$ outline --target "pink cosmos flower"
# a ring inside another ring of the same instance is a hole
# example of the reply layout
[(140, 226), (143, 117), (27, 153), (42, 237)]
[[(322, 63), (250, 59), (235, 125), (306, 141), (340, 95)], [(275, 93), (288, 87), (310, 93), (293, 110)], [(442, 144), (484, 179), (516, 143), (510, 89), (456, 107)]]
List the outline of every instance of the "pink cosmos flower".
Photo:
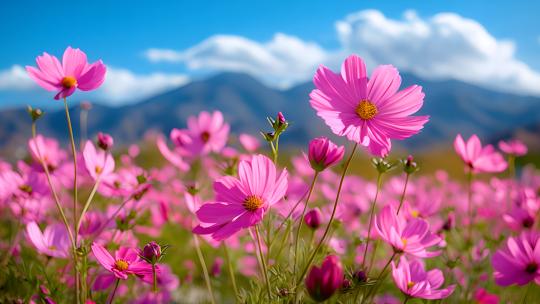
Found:
[(341, 263), (337, 256), (331, 255), (326, 257), (320, 267), (316, 266), (312, 266), (304, 281), (309, 294), (315, 301), (320, 302), (327, 300), (329, 298), (342, 286), (344, 278), (344, 272)]
[(516, 156), (522, 156), (526, 154), (527, 154), (528, 150), (527, 146), (521, 141), (516, 139), (508, 141), (499, 141), (498, 145), (500, 150), (502, 150), (504, 153)]
[(31, 222), (27, 224), (26, 231), (27, 237), (40, 253), (44, 254), (51, 257), (64, 258), (69, 257), (69, 252), (70, 244), (67, 232), (64, 226), (60, 224), (53, 224), (46, 227), (43, 234), (36, 222)]
[(336, 164), (343, 158), (344, 152), (344, 146), (338, 146), (331, 141), (325, 137), (319, 137), (312, 140), (309, 144), (309, 153), (308, 155), (311, 166), (315, 171), (322, 171), (327, 168)]
[(93, 144), (89, 139), (84, 146), (83, 155), (86, 168), (90, 176), (95, 180), (99, 179), (103, 180), (114, 171), (115, 163), (113, 158), (111, 154), (101, 149), (97, 150)]
[(43, 136), (38, 134), (35, 138), (30, 139), (28, 143), (28, 147), (32, 158), (37, 162), (43, 162), (47, 167), (50, 171), (54, 171), (67, 156), (65, 152), (61, 149), (60, 149), (58, 141), (52, 138), (47, 138)]
[(505, 286), (515, 284), (524, 285), (534, 280), (536, 284), (540, 284), (540, 236), (537, 232), (525, 231), (518, 237), (509, 237), (504, 247), (496, 251), (492, 257), (492, 263), (494, 270), (495, 281), (498, 285)]
[(93, 253), (99, 263), (106, 269), (114, 274), (118, 279), (127, 279), (129, 274), (132, 274), (140, 276), (148, 275), (152, 273), (152, 269), (151, 265), (141, 259), (135, 249), (122, 247), (116, 251), (114, 259), (104, 247), (94, 242), (91, 247)]
[(447, 288), (439, 289), (444, 282), (443, 272), (437, 268), (426, 272), (421, 262), (414, 260), (409, 263), (403, 255), (400, 259), (399, 265), (397, 267), (393, 261), (392, 264), (392, 274), (394, 281), (399, 289), (406, 295), (413, 298), (432, 299), (442, 299), (447, 297), (452, 294), (455, 288), (455, 285), (448, 286)]
[(430, 226), (427, 221), (419, 218), (411, 218), (408, 222), (401, 216), (396, 216), (396, 211), (392, 206), (388, 205), (375, 217), (375, 228), (377, 232), (383, 240), (391, 245), (396, 253), (407, 253), (422, 258), (433, 257), (439, 255), (441, 251), (427, 251), (429, 247), (439, 244), (442, 239), (430, 231)]
[(252, 153), (256, 151), (260, 147), (260, 143), (259, 139), (251, 135), (247, 134), (243, 133), (245, 134), (240, 134), (238, 138), (243, 148), (247, 151)]
[(215, 202), (204, 204), (196, 213), (201, 224), (194, 228), (193, 232), (199, 234), (211, 234), (215, 240), (222, 240), (229, 237), (240, 230), (255, 225), (262, 220), (267, 209), (281, 200), (287, 191), (287, 172), (285, 168), (279, 176), (276, 167), (270, 159), (262, 155), (253, 155), (250, 160), (244, 160), (239, 163), (238, 170), (238, 178), (227, 176), (221, 178), (214, 183), (214, 190), (216, 194)]
[(500, 153), (496, 152), (492, 145), (489, 145), (482, 147), (480, 140), (476, 135), (472, 135), (469, 140), (465, 143), (460, 133), (458, 134), (454, 142), (454, 146), (455, 150), (469, 168), (475, 173), (480, 173), (484, 172), (491, 173), (501, 172), (505, 170), (507, 166), (507, 164)]
[(79, 49), (74, 49), (68, 46), (63, 55), (62, 63), (54, 56), (44, 53), (36, 58), (37, 68), (26, 65), (26, 69), (30, 77), (40, 86), (49, 91), (58, 91), (54, 99), (66, 98), (74, 93), (77, 88), (83, 91), (90, 91), (98, 88), (104, 82), (106, 71), (106, 67), (100, 60), (91, 64), (88, 63), (86, 54)]
[(314, 82), (316, 89), (311, 92), (311, 106), (317, 111), (317, 115), (323, 119), (336, 135), (345, 136), (350, 140), (367, 147), (372, 154), (378, 156), (386, 156), (391, 149), (391, 139), (404, 139), (418, 133), (429, 119), (429, 116), (410, 116), (418, 111), (422, 107), (424, 95), (420, 86), (414, 85), (398, 92), (401, 83), (401, 79), (396, 68), (390, 65), (381, 65), (373, 71), (372, 77), (368, 80), (365, 64), (361, 58), (355, 55), (350, 55), (343, 63), (340, 76), (324, 66), (319, 67), (314, 77)]

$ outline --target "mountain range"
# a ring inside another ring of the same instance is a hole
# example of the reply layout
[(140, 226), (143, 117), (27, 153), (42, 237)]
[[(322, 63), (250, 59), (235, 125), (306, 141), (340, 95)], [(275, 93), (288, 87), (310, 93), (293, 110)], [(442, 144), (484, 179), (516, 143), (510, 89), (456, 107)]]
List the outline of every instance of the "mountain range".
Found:
[[(313, 137), (321, 135), (331, 135), (328, 128), (309, 105), (309, 94), (313, 88), (313, 83), (305, 83), (286, 90), (279, 90), (268, 87), (249, 75), (237, 73), (222, 73), (172, 90), (147, 99), (138, 103), (119, 107), (110, 107), (95, 103), (88, 115), (88, 134), (93, 135), (100, 131), (110, 133), (120, 145), (140, 140), (147, 131), (168, 133), (172, 128), (185, 126), (186, 118), (201, 111), (221, 110), (235, 133), (244, 132), (256, 135), (261, 130), (268, 130), (265, 116), (274, 116), (280, 110), (292, 124), (282, 142), (291, 145), (304, 145)], [(526, 137), (529, 142), (539, 142), (540, 118), (540, 98), (515, 95), (488, 90), (469, 84), (453, 80), (436, 81), (422, 79), (410, 74), (402, 74), (403, 83), (402, 88), (412, 84), (421, 84), (426, 94), (424, 105), (419, 114), (430, 115), (430, 121), (419, 135), (402, 142), (410, 149), (416, 149), (449, 145), (457, 133), (468, 135), (475, 133), (490, 142), (519, 134)], [(24, 108), (0, 111), (0, 157), (17, 158), (24, 153), (26, 141), (30, 135), (30, 120)], [(66, 140), (65, 111), (50, 111), (38, 123), (39, 132)], [(71, 109), (75, 132), (78, 133), (80, 107), (75, 104)]]

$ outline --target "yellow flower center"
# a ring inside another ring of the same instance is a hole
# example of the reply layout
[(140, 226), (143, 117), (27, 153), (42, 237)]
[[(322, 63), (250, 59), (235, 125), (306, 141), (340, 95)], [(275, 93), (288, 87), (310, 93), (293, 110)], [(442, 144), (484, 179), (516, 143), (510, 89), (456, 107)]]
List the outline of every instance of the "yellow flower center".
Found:
[(243, 203), (244, 208), (249, 211), (254, 211), (261, 207), (263, 204), (263, 200), (259, 197), (254, 195), (250, 195), (246, 197)]
[(200, 136), (202, 141), (205, 143), (208, 142), (209, 138), (210, 140), (210, 133), (207, 131), (203, 131), (205, 132), (202, 132)]
[(417, 217), (419, 216), (419, 212), (416, 210), (412, 210), (411, 213), (412, 216), (416, 218)]
[(403, 246), (406, 246), (407, 244), (407, 239), (405, 238), (400, 239), (402, 240)]
[(75, 77), (71, 76), (67, 76), (63, 78), (61, 82), (62, 86), (67, 89), (74, 87), (77, 85), (77, 81)]
[(128, 269), (128, 265), (130, 265), (125, 260), (119, 259), (121, 260), (116, 260), (115, 265), (116, 269), (121, 270), (119, 271), (124, 271)]
[(96, 166), (95, 169), (95, 173), (97, 174), (101, 174), (103, 170), (102, 167), (98, 166)]
[(378, 110), (377, 108), (373, 103), (368, 100), (362, 100), (358, 105), (356, 108), (356, 112), (359, 117), (364, 120), (369, 120), (376, 116), (377, 112), (378, 114)]
[(408, 289), (409, 289), (413, 287), (416, 283), (411, 281), (410, 283), (409, 281), (407, 285)]

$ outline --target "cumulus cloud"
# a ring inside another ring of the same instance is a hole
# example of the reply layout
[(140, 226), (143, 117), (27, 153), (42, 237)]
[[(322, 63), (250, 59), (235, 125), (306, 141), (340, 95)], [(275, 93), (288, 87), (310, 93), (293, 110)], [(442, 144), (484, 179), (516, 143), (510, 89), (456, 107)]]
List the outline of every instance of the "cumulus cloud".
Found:
[(10, 68), (5, 70), (0, 70), (0, 90), (12, 90), (17, 91), (22, 90), (26, 90), (34, 88), (35, 86), (34, 82), (29, 78), (26, 71), (22, 66), (18, 65), (14, 65)]
[(105, 82), (99, 90), (99, 94), (111, 101), (117, 104), (139, 100), (145, 98), (172, 88), (180, 86), (188, 82), (189, 78), (185, 75), (179, 74), (153, 73), (149, 74), (136, 74), (127, 69), (119, 68), (113, 68), (109, 67), (107, 73)]
[[(183, 74), (158, 73), (142, 74), (137, 74), (127, 69), (108, 66), (106, 80), (100, 88), (96, 91), (95, 96), (99, 99), (114, 104), (121, 104), (136, 101), (184, 84), (188, 82), (189, 78)], [(19, 65), (15, 65), (10, 68), (5, 70), (0, 70), (0, 91), (23, 91), (40, 89), (34, 81), (30, 79), (25, 69)]]
[(258, 77), (270, 84), (280, 87), (284, 87), (307, 80), (321, 62), (325, 62), (328, 56), (325, 50), (313, 42), (307, 42), (293, 36), (277, 33), (269, 42), (260, 43), (240, 36), (228, 35), (219, 35), (213, 36), (190, 48), (182, 51), (178, 51), (167, 49), (151, 49), (146, 52), (146, 57), (153, 62), (183, 62), (192, 70), (204, 69), (209, 70), (218, 70), (244, 72)]
[(354, 52), (363, 56), (372, 64), (390, 63), (425, 78), (436, 79), (456, 79), (493, 89), (527, 95), (540, 95), (540, 74), (515, 57), (515, 45), (512, 41), (495, 39), (480, 23), (453, 13), (440, 13), (426, 19), (419, 18), (414, 11), (407, 11), (402, 20), (393, 20), (385, 17), (381, 12), (374, 10), (367, 10), (350, 15), (336, 23), (337, 34), (345, 52)]
[(185, 50), (151, 49), (146, 52), (146, 57), (153, 62), (184, 62), (190, 69), (205, 69), (225, 71), (239, 71), (249, 73), (272, 85), (285, 86), (309, 80), (318, 64), (325, 64), (335, 69), (339, 68), (339, 63), (350, 53), (360, 54), (366, 61), (370, 69), (379, 64), (392, 64), (403, 70), (427, 79), (454, 79), (496, 90), (526, 95), (540, 96), (540, 73), (515, 57), (516, 46), (513, 41), (494, 38), (480, 23), (453, 13), (440, 13), (427, 18), (421, 18), (413, 11), (406, 11), (401, 19), (389, 19), (378, 10), (364, 10), (347, 16), (342, 20), (336, 21), (336, 32), (340, 45), (336, 50), (326, 50), (312, 42), (306, 42), (299, 38), (279, 33), (270, 41), (261, 43), (238, 36), (222, 35), (213, 36), (194, 46)]

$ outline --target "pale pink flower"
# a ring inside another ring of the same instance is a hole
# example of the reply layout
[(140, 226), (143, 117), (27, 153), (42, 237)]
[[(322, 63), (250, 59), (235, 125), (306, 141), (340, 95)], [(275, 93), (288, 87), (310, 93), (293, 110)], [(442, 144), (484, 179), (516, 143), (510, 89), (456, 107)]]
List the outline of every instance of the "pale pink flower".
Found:
[(86, 54), (79, 49), (74, 49), (68, 46), (63, 55), (62, 63), (54, 56), (44, 53), (36, 58), (37, 68), (29, 66), (25, 66), (30, 77), (40, 86), (49, 91), (58, 91), (54, 98), (57, 99), (68, 97), (74, 93), (77, 88), (83, 91), (90, 91), (98, 88), (104, 82), (106, 71), (106, 67), (100, 60), (91, 64), (88, 63)]
[(513, 139), (515, 140), (503, 141), (499, 141), (498, 145), (500, 150), (507, 154), (513, 155), (516, 156), (522, 156), (526, 154), (527, 154), (528, 149), (526, 145), (521, 141), (517, 139)]
[(454, 147), (456, 152), (462, 159), (472, 172), (477, 173), (487, 172), (490, 173), (502, 172), (507, 168), (507, 164), (500, 153), (496, 152), (492, 145), (488, 145), (483, 148), (478, 136), (472, 135), (466, 143), (460, 134), (458, 134), (454, 142)]
[(46, 227), (43, 234), (36, 222), (31, 222), (27, 224), (26, 231), (27, 237), (40, 253), (50, 256), (50, 257), (65, 258), (69, 257), (69, 252), (70, 244), (67, 232), (64, 226), (60, 224), (51, 224)]
[(115, 164), (114, 160), (111, 154), (101, 149), (97, 150), (91, 141), (88, 140), (85, 145), (83, 152), (83, 155), (86, 168), (90, 176), (95, 180), (103, 180), (107, 178), (114, 170)]
[(418, 133), (429, 119), (429, 116), (410, 116), (422, 108), (424, 95), (420, 86), (414, 85), (398, 92), (401, 82), (401, 78), (396, 68), (390, 65), (382, 65), (373, 70), (372, 77), (368, 80), (365, 64), (361, 58), (355, 55), (351, 55), (343, 63), (340, 76), (324, 66), (320, 66), (313, 79), (316, 89), (311, 92), (311, 105), (336, 135), (345, 136), (350, 140), (367, 147), (372, 154), (378, 156), (386, 156), (391, 150), (391, 139), (404, 139)]
[(268, 209), (283, 198), (287, 189), (287, 171), (283, 170), (279, 177), (275, 165), (268, 157), (261, 155), (254, 155), (251, 159), (241, 161), (238, 167), (238, 178), (227, 176), (221, 178), (214, 183), (214, 189), (216, 197), (214, 202), (205, 204), (196, 212), (197, 216), (201, 224), (194, 228), (193, 232), (199, 234), (211, 234), (215, 240), (222, 240), (229, 237), (244, 228), (250, 227), (260, 222)]
[(38, 134), (36, 137), (29, 140), (28, 145), (29, 150), (32, 157), (36, 162), (44, 163), (51, 172), (58, 168), (61, 162), (67, 157), (66, 152), (60, 149), (58, 141), (52, 138), (47, 138), (43, 136)]
[(239, 140), (243, 148), (248, 152), (254, 152), (259, 149), (260, 145), (260, 143), (259, 139), (251, 135), (243, 133), (239, 135)]

